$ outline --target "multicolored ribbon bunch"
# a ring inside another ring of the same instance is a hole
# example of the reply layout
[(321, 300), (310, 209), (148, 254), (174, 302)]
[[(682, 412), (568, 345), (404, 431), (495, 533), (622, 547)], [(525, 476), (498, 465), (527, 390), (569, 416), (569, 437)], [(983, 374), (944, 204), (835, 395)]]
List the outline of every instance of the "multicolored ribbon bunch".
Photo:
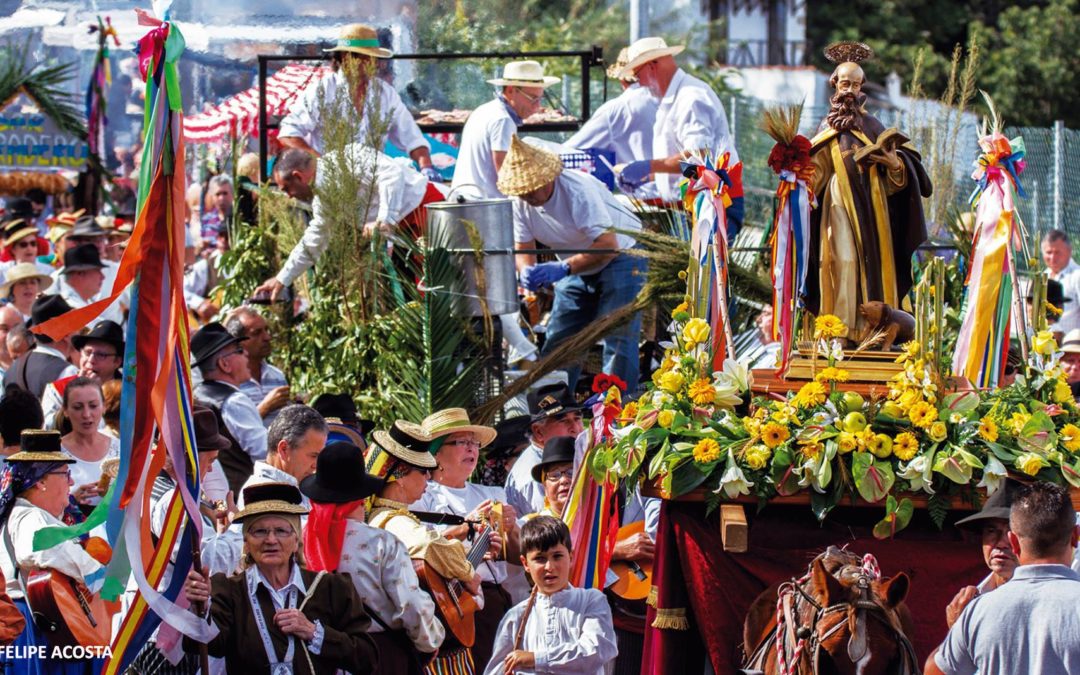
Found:
[(742, 196), (742, 162), (729, 165), (731, 153), (724, 153), (716, 157), (690, 157), (680, 165), (684, 179), (679, 186), (685, 209), (691, 216), (691, 262), (689, 266), (687, 285), (692, 315), (706, 320), (712, 327), (711, 357), (714, 368), (719, 371), (728, 355), (731, 340), (728, 313), (727, 283), (728, 279), (728, 229), (725, 209), (732, 204), (732, 199)]
[(1022, 233), (1023, 226), (1015, 206), (1016, 196), (1026, 196), (1018, 178), (1024, 167), (1025, 146), (1022, 138), (1006, 139), (1001, 133), (994, 133), (978, 140), (982, 152), (976, 161), (972, 177), (977, 185), (969, 201), (975, 208), (975, 222), (970, 266), (966, 286), (968, 294), (962, 312), (962, 325), (954, 353), (953, 373), (967, 377), (976, 387), (991, 388), (999, 385), (1009, 350), (1013, 290), (1012, 277), (1015, 273), (1015, 258)]
[(774, 199), (774, 215), (771, 240), (771, 273), (773, 285), (773, 312), (772, 337), (781, 343), (781, 361), (779, 365), (781, 371), (786, 368), (791, 354), (798, 311), (801, 309), (809, 263), (810, 210), (817, 205), (811, 186), (814, 170), (809, 154), (811, 143), (805, 136), (796, 135), (790, 144), (776, 143), (770, 155), (768, 164), (780, 178)]

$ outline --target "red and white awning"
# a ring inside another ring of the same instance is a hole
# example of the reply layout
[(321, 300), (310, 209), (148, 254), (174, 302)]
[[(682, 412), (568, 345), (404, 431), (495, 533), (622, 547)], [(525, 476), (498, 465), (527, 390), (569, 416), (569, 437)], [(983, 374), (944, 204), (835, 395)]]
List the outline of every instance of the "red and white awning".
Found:
[[(259, 101), (259, 87), (255, 86), (231, 97), (205, 112), (184, 119), (184, 138), (189, 143), (210, 143), (223, 140), (233, 133), (240, 136), (258, 133)], [(267, 115), (284, 116), (298, 96), (311, 84), (316, 82), (330, 70), (326, 67), (297, 64), (290, 64), (281, 69), (266, 80)]]

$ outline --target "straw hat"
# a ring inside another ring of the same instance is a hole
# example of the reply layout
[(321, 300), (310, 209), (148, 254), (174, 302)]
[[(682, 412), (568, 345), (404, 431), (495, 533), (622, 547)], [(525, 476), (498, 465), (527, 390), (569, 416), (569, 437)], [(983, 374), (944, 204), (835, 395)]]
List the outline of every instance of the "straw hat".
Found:
[(497, 189), (507, 196), (518, 196), (530, 193), (552, 182), (563, 170), (562, 162), (557, 155), (525, 143), (514, 134), (508, 152), (498, 173)]
[[(486, 426), (471, 424), (467, 411), (461, 408), (450, 408), (436, 412), (424, 419), (418, 428), (421, 435), (432, 440), (442, 438), (458, 432), (470, 432), (475, 434), (482, 448), (490, 444), (498, 434), (494, 428)], [(417, 425), (402, 423), (405, 428), (411, 432), (416, 429)]]
[(1080, 353), (1080, 329), (1071, 329), (1064, 337), (1060, 349), (1066, 353)]
[(65, 212), (46, 219), (46, 224), (50, 226), (65, 226), (70, 229), (85, 213), (85, 209), (79, 209), (73, 212)]
[(6, 247), (10, 246), (22, 238), (32, 235), (37, 235), (37, 228), (31, 224), (26, 223), (22, 218), (16, 218), (3, 223), (3, 246)]
[(422, 468), (434, 468), (438, 465), (429, 451), (430, 439), (409, 432), (410, 428), (415, 430), (416, 425), (410, 425), (406, 428), (407, 423), (396, 421), (388, 431), (376, 430), (373, 434), (375, 442), (378, 447), (393, 457), (408, 464)]
[(349, 24), (340, 29), (338, 38), (334, 47), (323, 50), (327, 52), (350, 52), (382, 59), (387, 59), (393, 56), (393, 52), (380, 46), (377, 33), (373, 27), (363, 24)]
[(673, 56), (679, 54), (686, 48), (682, 45), (668, 46), (664, 38), (654, 37), (646, 37), (636, 41), (627, 48), (627, 63), (620, 72), (619, 76), (634, 75), (634, 71), (639, 67), (651, 61), (667, 56)]
[(544, 66), (535, 60), (508, 62), (504, 67), (502, 77), (486, 81), (490, 84), (501, 87), (507, 86), (526, 87), (541, 87), (546, 88), (560, 82), (560, 78), (544, 75)]
[(0, 285), (0, 298), (7, 298), (15, 282), (36, 278), (39, 282), (39, 292), (45, 290), (50, 287), (53, 281), (49, 275), (42, 274), (34, 263), (19, 263), (8, 269), (4, 283)]
[(632, 73), (624, 74), (621, 72), (628, 63), (628, 48), (624, 47), (620, 51), (615, 61), (606, 70), (606, 74), (609, 78), (632, 82), (637, 79)]
[(22, 431), (20, 437), (20, 451), (8, 457), (6, 462), (56, 462), (69, 464), (77, 462), (71, 455), (61, 450), (61, 434), (55, 430), (26, 429)]
[(242, 522), (244, 519), (271, 514), (288, 516), (308, 514), (309, 509), (302, 505), (302, 496), (298, 487), (287, 483), (262, 483), (243, 488), (243, 499), (244, 507), (233, 517), (233, 522)]

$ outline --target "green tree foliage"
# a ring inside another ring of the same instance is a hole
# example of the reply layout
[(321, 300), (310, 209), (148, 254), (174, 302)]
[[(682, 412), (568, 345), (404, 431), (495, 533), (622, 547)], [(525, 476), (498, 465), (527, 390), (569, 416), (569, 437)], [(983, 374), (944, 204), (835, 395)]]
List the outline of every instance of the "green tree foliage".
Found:
[(971, 31), (985, 47), (986, 65), (979, 78), (980, 86), (990, 92), (1007, 125), (1046, 126), (1056, 120), (1064, 120), (1067, 126), (1074, 128), (1080, 126), (1080, 55), (1076, 48), (1080, 25), (1077, 0), (1052, 0), (1033, 7), (1014, 6), (1002, 11), (995, 24), (972, 23)]

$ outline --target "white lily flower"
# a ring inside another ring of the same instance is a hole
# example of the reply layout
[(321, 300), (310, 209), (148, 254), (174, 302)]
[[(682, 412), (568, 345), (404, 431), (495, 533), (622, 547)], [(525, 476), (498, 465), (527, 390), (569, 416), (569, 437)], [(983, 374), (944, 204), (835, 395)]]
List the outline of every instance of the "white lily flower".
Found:
[(747, 365), (731, 358), (725, 360), (721, 371), (713, 373), (714, 381), (718, 384), (726, 384), (734, 387), (740, 392), (746, 392), (750, 390), (751, 386), (751, 375)]
[(715, 383), (714, 386), (716, 393), (714, 400), (715, 405), (719, 407), (733, 408), (743, 402), (739, 390), (734, 385)]
[(900, 477), (910, 481), (911, 489), (916, 492), (921, 490), (933, 495), (934, 493), (932, 486), (932, 463), (927, 455), (918, 455), (906, 464), (900, 463)]
[(1007, 475), (1007, 469), (995, 456), (990, 455), (983, 468), (983, 477), (976, 487), (987, 489), (987, 495), (990, 495), (1000, 488)]
[(842, 342), (838, 339), (833, 339), (826, 350), (827, 356), (836, 362), (841, 362), (844, 357), (844, 351)]
[(732, 455), (729, 451), (727, 462), (726, 469), (720, 480), (720, 485), (714, 492), (718, 494), (722, 493), (730, 499), (742, 495), (748, 495), (750, 492), (749, 488), (755, 483), (748, 481), (742, 471), (737, 465)]

